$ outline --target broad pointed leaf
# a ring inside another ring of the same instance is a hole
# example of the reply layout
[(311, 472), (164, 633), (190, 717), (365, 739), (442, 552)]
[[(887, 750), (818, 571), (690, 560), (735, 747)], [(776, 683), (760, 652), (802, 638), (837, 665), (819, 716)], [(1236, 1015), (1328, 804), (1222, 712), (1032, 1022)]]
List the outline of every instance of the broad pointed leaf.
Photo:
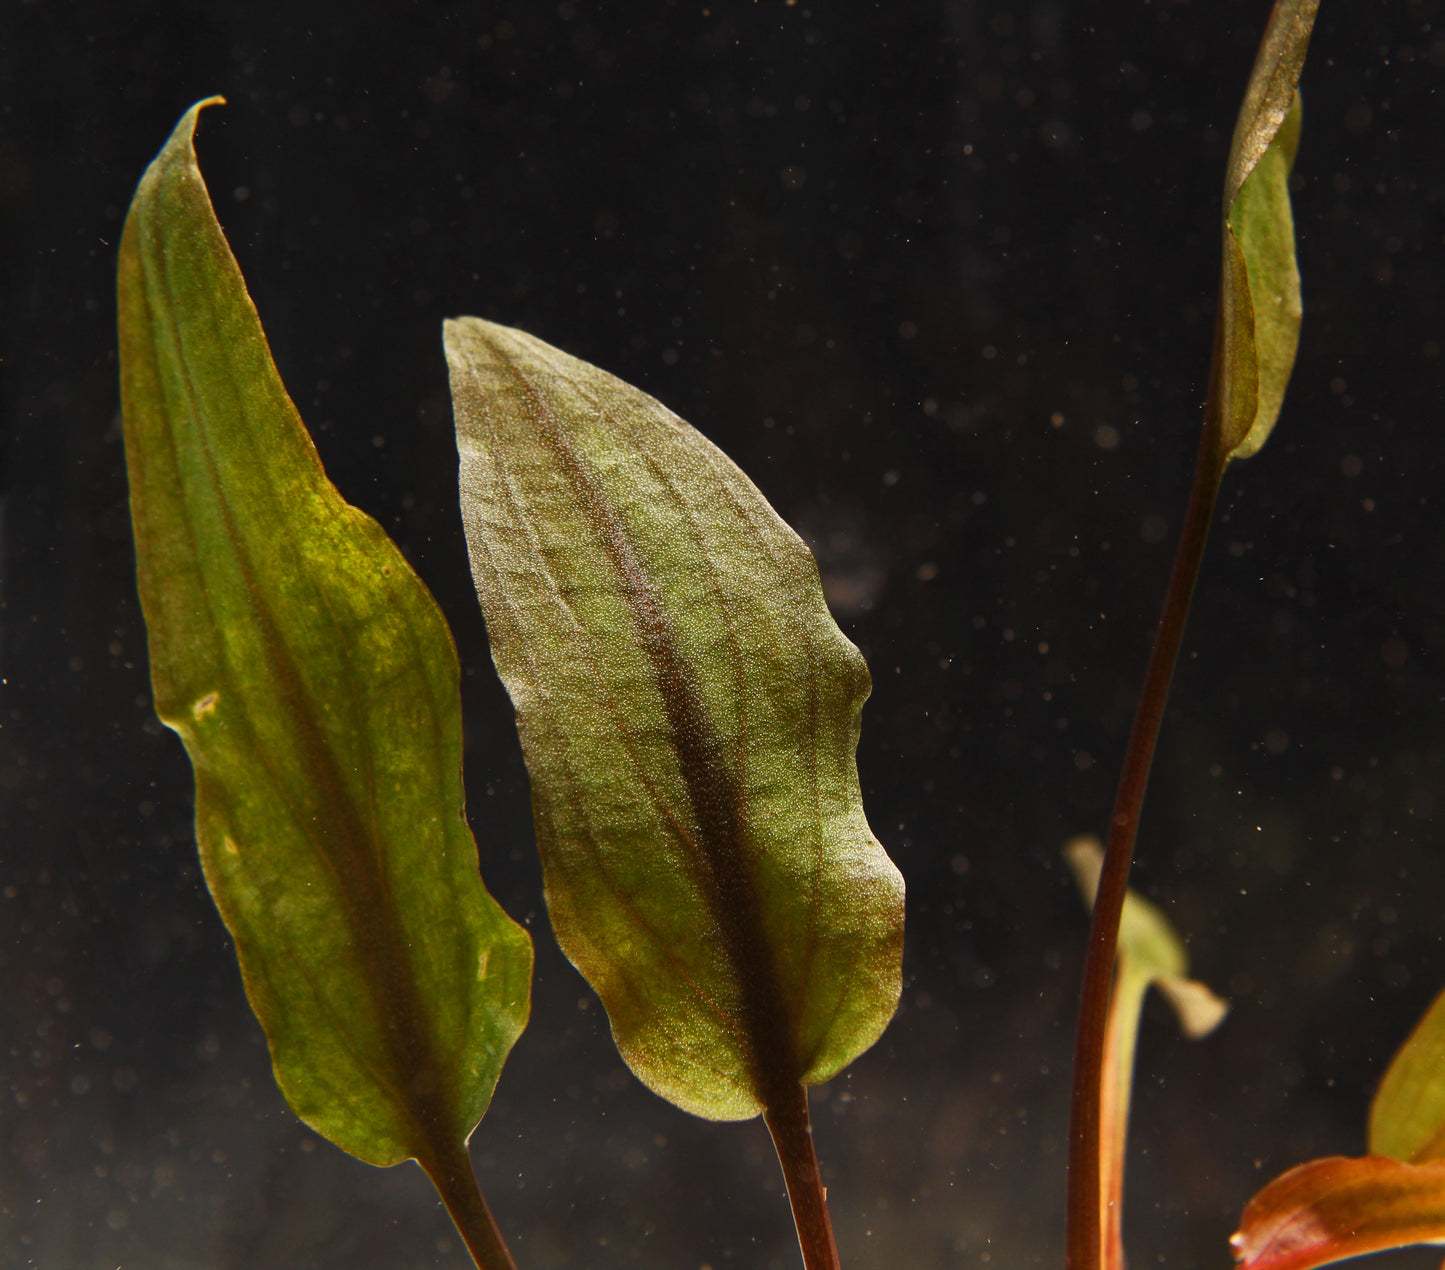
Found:
[(1243, 1270), (1307, 1270), (1370, 1253), (1419, 1244), (1445, 1244), (1445, 1159), (1410, 1165), (1380, 1155), (1358, 1158), (1331, 1157), (1301, 1165), (1274, 1180), (1249, 1202), (1231, 1244)]
[(195, 770), (197, 839), (208, 885), (236, 945), (247, 992), (269, 1040), (277, 1080), (296, 1114), (344, 1149), (373, 1164), (451, 1161), (487, 1106), (503, 1061), (528, 1016), (531, 942), (484, 890), (463, 808), (458, 667), (449, 631), (429, 593), (376, 522), (345, 503), (330, 482), (275, 369), (254, 307), (213, 213), (191, 144), (202, 102), (188, 112), (140, 183), (124, 232), (120, 258), (119, 305), (123, 415), (141, 598), (147, 625), (156, 710), (185, 743)]
[(1296, 356), (1302, 309), (1288, 181), (1299, 139), (1301, 108), (1297, 88), (1319, 0), (1277, 0), (1238, 116), (1225, 178), (1222, 272), (1212, 398), (1218, 411), (1220, 452), (1223, 459), (1249, 458), (1263, 446), (1278, 417)]
[(1369, 1121), (1369, 1148), (1371, 1153), (1413, 1163), (1445, 1158), (1445, 992), (1440, 993), (1393, 1060), (1372, 1103)]
[(446, 324), (445, 338), (458, 430), (463, 510), (476, 580), (498, 669), (514, 701), (529, 772), (551, 919), (560, 944), (603, 999), (621, 1055), (646, 1084), (685, 1109), (715, 1119), (747, 1118), (838, 1071), (879, 1037), (899, 999), (903, 905), (902, 879), (867, 828), (854, 763), (860, 710), (870, 684), (862, 659), (829, 618), (811, 555), (740, 471), (708, 441), (645, 393), (522, 332), (465, 317)]

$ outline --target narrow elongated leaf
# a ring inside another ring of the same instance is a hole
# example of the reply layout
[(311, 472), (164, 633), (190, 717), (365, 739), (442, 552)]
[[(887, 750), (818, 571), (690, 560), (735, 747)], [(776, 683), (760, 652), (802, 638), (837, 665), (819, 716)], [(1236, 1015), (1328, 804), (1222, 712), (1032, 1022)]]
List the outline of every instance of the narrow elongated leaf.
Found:
[(267, 1034), (278, 1082), (297, 1115), (347, 1151), (378, 1166), (410, 1158), (449, 1164), (482, 1113), (529, 1008), (531, 942), (484, 890), (463, 808), (458, 668), (449, 630), (428, 592), (377, 523), (345, 503), (329, 481), (271, 359), (255, 309), (214, 215), (191, 145), (202, 102), (187, 113), (140, 183), (124, 232), (118, 276), (122, 398), (131, 505), (157, 713), (182, 738), (195, 769), (197, 838), (207, 883), (235, 942), (249, 999)]
[(740, 471), (710, 443), (648, 395), (521, 332), (466, 317), (446, 324), (445, 338), (458, 430), (463, 511), (476, 579), (498, 668), (516, 706), (529, 772), (551, 917), (559, 942), (605, 1003), (620, 1052), (644, 1083), (685, 1109), (714, 1119), (746, 1118), (835, 1073), (876, 1040), (894, 1011), (900, 990), (903, 883), (863, 818), (855, 762), (860, 707), (870, 687), (866, 667), (827, 613), (812, 556)]
[(1445, 1159), (1414, 1165), (1375, 1155), (1359, 1158), (1331, 1157), (1300, 1165), (1272, 1182), (1247, 1204), (1239, 1230), (1230, 1242), (1243, 1270), (1307, 1270), (1370, 1253), (1415, 1245), (1445, 1243)]
[(1445, 1158), (1445, 992), (1440, 993), (1393, 1060), (1372, 1103), (1369, 1121), (1369, 1148), (1371, 1153), (1413, 1163)]
[(1299, 140), (1301, 109), (1297, 88), (1319, 0), (1277, 0), (1238, 116), (1225, 178), (1222, 272), (1212, 398), (1218, 413), (1220, 451), (1224, 460), (1249, 458), (1263, 446), (1278, 417), (1297, 351), (1302, 308), (1288, 181)]
[[(1106, 1180), (1101, 1204), (1102, 1270), (1124, 1270), (1122, 1219), (1128, 1124), (1140, 1020), (1148, 988), (1157, 987), (1172, 1004), (1184, 1035), (1197, 1040), (1214, 1030), (1226, 1015), (1229, 1006), (1203, 983), (1187, 978), (1188, 956), (1183, 942), (1158, 908), (1130, 889), (1125, 896), (1116, 949), (1116, 972), (1110, 996), (1100, 1094), (1101, 1144), (1101, 1176)], [(1094, 904), (1103, 862), (1103, 846), (1094, 836), (1082, 836), (1067, 843), (1063, 851), (1088, 906)]]

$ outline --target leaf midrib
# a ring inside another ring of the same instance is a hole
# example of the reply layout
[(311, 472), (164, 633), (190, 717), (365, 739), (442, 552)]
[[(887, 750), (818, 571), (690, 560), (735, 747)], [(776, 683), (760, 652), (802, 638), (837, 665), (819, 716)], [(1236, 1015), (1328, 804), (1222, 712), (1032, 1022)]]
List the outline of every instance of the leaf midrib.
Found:
[(509, 363), (507, 368), (530, 401), (539, 436), (556, 455), (596, 536), (616, 571), (646, 657), (652, 667), (667, 718), (669, 734), (694, 819), (704, 867), (700, 871), (703, 889), (723, 940), (723, 950), (740, 987), (744, 1029), (749, 1041), (755, 1091), (765, 1105), (773, 1105), (799, 1081), (799, 1065), (791, 1040), (791, 1017), (762, 926), (753, 872), (749, 865), (743, 825), (741, 790), (722, 757), (723, 746), (689, 673), (666, 611), (626, 531), (594, 474), (576, 451), (528, 377)]
[[(367, 830), (360, 809), (353, 803), (330, 746), (306, 710), (295, 711), (289, 718), (322, 790), (321, 802), (331, 808), (341, 824), (333, 833), (325, 820), (310, 821), (290, 802), (287, 783), (279, 778), (256, 734), (247, 710), (239, 712), (253, 754), (266, 770), (274, 788), (283, 792), (290, 816), (335, 878), (355, 947), (365, 962), (368, 983), (380, 1001), (383, 1045), (389, 1072), (377, 1072), (364, 1053), (349, 1045), (356, 1060), (388, 1088), (395, 1104), (414, 1125), (414, 1150), (424, 1152), (436, 1129), (449, 1132), (457, 1115), (445, 1095), (445, 1079), (430, 1081), (431, 1088), (420, 1092), (407, 1075), (426, 1070), (445, 1076), (429, 1021), (407, 972), (406, 943), (386, 894), (389, 889), (379, 836)], [(209, 422), (192, 379), (173, 303), (153, 304), (150, 287), (173, 295), (171, 254), (161, 251), (158, 271), (152, 259), (159, 237), (137, 224), (143, 297), (153, 329), (157, 312), (163, 315), (198, 443), (267, 654), (270, 667), (286, 695), (309, 700), (272, 613), (261, 600), (254, 566), (241, 543), (210, 440)], [(188, 499), (183, 497), (184, 521), (196, 559), (202, 554)], [(198, 173), (188, 172), (180, 197), (205, 197)], [(365, 746), (367, 796), (375, 798), (370, 746)], [(200, 575), (215, 626), (221, 626), (207, 576)], [(162, 429), (181, 470), (178, 440), (169, 423)], [(340, 626), (321, 595), (329, 619), (339, 632)], [(235, 269), (228, 250), (221, 267)], [(216, 243), (204, 241), (201, 250), (216, 252)], [(347, 657), (346, 674), (355, 673)]]

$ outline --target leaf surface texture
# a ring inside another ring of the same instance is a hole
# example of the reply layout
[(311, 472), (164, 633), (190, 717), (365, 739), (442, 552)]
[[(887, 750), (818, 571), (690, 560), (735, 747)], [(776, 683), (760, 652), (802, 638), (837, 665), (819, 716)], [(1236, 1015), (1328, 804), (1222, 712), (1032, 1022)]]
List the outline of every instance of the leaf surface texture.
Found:
[(460, 452), (462, 504), (473, 568), (497, 666), (517, 710), (553, 927), (562, 947), (603, 999), (620, 1053), (646, 1085), (691, 1112), (717, 1119), (749, 1118), (801, 1083), (825, 1081), (875, 1041), (896, 1008), (900, 987), (903, 883), (864, 818), (855, 763), (860, 709), (870, 687), (865, 664), (828, 615), (812, 556), (737, 467), (690, 426), (635, 388), (524, 333), (471, 318), (448, 322), (445, 334)]
[(206, 880), (236, 947), (248, 996), (266, 1032), (278, 1081), (291, 1107), (313, 1128), (361, 1159), (381, 1165), (453, 1152), (479, 1120), (529, 1009), (531, 942), (485, 891), (464, 810), (458, 665), (448, 628), (428, 591), (377, 523), (344, 501), (330, 482), (273, 363), (256, 311), (212, 209), (191, 142), (202, 102), (188, 111), (139, 184), (120, 252), (119, 313), (123, 417), (140, 592), (147, 627), (156, 711), (183, 740), (195, 770), (197, 838)]

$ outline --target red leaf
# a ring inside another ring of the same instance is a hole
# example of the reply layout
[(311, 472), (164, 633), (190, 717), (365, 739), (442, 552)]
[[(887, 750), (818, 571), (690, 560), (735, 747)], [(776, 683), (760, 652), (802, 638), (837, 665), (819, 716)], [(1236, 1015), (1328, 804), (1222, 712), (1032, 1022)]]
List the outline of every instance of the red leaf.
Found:
[(1410, 1165), (1380, 1155), (1360, 1158), (1332, 1157), (1301, 1164), (1270, 1183), (1246, 1205), (1240, 1230), (1230, 1241), (1243, 1270), (1305, 1270), (1373, 1252), (1426, 1243), (1445, 1243), (1445, 1159)]

